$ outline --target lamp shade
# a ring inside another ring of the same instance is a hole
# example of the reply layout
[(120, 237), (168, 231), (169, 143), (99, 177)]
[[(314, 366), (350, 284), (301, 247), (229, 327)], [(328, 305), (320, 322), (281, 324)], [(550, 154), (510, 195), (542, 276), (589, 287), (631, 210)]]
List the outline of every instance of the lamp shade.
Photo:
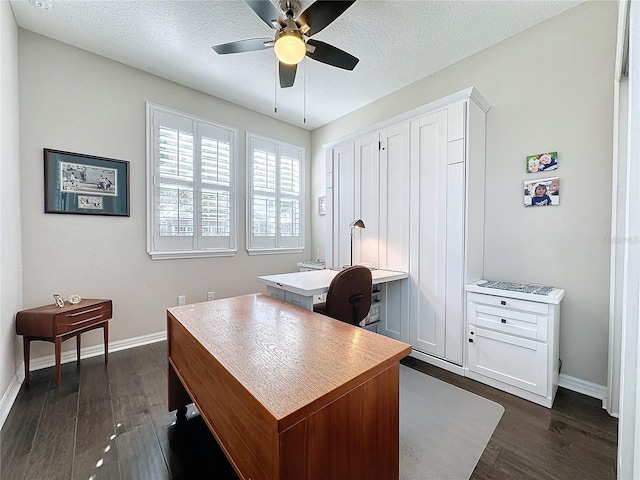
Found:
[(365, 228), (365, 224), (364, 223), (361, 219), (356, 219), (358, 220), (354, 220), (350, 225), (350, 228)]
[(301, 62), (306, 53), (306, 45), (300, 34), (295, 31), (293, 32), (282, 32), (275, 41), (274, 48), (275, 53), (279, 61), (285, 64), (291, 65), (295, 65)]

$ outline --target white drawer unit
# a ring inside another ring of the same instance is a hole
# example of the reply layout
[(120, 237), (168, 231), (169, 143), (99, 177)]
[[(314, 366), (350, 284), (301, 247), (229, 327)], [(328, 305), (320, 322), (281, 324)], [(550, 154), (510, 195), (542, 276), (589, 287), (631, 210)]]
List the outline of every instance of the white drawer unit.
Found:
[(547, 407), (551, 408), (557, 390), (559, 370), (559, 322), (560, 304), (565, 290), (553, 289), (545, 295), (478, 286), (481, 281), (466, 286), (467, 304), (467, 362), (465, 372), (466, 376)]

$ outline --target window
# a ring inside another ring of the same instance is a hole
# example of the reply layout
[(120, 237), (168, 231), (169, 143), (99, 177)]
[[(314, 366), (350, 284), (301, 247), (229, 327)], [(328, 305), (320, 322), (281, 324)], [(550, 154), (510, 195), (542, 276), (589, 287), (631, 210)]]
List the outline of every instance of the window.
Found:
[(293, 252), (303, 251), (304, 241), (304, 226), (302, 216), (304, 209), (303, 179), (304, 175), (304, 149), (247, 133), (247, 162), (249, 198), (247, 204), (247, 248), (249, 254)]
[(147, 103), (147, 123), (148, 251), (153, 259), (232, 255), (236, 252), (235, 174), (236, 152), (236, 130), (212, 122)]

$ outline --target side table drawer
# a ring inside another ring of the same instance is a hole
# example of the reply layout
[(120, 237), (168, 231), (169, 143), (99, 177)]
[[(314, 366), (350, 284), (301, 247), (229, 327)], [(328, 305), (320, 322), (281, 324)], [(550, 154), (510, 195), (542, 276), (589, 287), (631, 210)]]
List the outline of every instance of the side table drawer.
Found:
[(100, 304), (88, 306), (82, 309), (58, 314), (55, 321), (56, 335), (60, 335), (88, 327), (107, 320), (111, 318), (111, 302), (107, 301)]

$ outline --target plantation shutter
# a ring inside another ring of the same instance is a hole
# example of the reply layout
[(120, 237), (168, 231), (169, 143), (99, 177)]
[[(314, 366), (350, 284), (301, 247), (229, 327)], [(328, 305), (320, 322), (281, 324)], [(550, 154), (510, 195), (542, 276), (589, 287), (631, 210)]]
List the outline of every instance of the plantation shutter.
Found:
[(151, 109), (152, 137), (151, 159), (153, 174), (150, 188), (152, 192), (150, 214), (152, 219), (149, 251), (153, 258), (162, 258), (164, 253), (171, 253), (165, 258), (175, 258), (196, 253), (202, 254), (229, 253), (235, 252), (234, 160), (235, 156), (234, 134), (232, 130), (162, 109)]
[(298, 251), (303, 247), (302, 226), (302, 185), (303, 153), (301, 148), (279, 144), (271, 140), (249, 135), (248, 144), (248, 169), (250, 177), (250, 191), (248, 231), (248, 251), (261, 251), (266, 252), (287, 249), (294, 249)]

